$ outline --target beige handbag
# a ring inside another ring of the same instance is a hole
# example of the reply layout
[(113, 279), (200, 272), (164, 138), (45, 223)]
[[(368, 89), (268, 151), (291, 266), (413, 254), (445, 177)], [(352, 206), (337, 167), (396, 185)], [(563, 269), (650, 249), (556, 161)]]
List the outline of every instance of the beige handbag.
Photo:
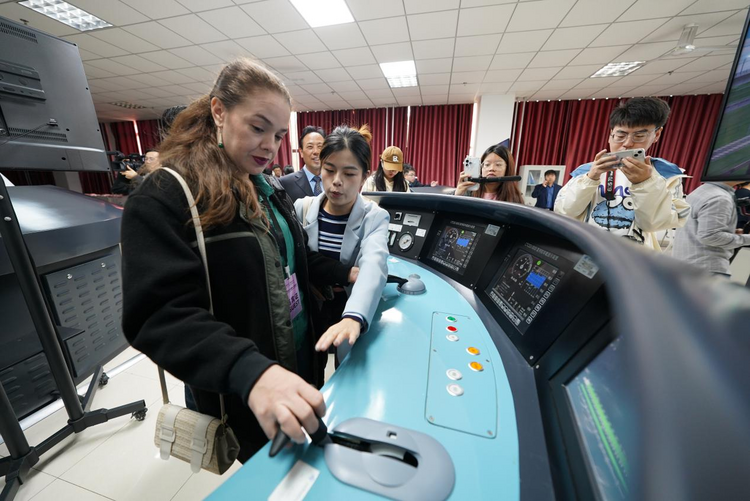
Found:
[[(223, 395), (219, 395), (222, 420), (170, 403), (163, 369), (158, 367), (159, 376), (164, 404), (158, 414), (154, 440), (155, 444), (160, 450), (160, 457), (165, 460), (172, 456), (190, 463), (192, 472), (197, 473), (202, 469), (221, 475), (232, 466), (239, 453), (239, 442), (231, 429), (226, 423), (225, 403)], [(174, 170), (162, 167), (179, 181), (184, 191), (189, 204), (195, 228), (198, 246), (204, 266), (209, 295), (211, 313), (213, 313), (213, 304), (211, 295), (208, 266), (206, 257), (205, 242), (195, 201), (185, 180)]]

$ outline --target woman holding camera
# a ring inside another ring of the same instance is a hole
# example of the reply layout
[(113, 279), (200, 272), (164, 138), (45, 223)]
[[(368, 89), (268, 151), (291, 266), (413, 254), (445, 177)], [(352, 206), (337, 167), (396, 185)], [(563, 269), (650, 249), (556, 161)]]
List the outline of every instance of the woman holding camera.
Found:
[[(479, 184), (469, 180), (471, 176), (467, 171), (461, 171), (455, 195), (476, 197), (489, 200), (517, 203), (525, 203), (517, 182), (512, 181), (480, 183), (477, 190), (469, 190)], [(506, 147), (497, 144), (489, 147), (481, 157), (481, 177), (500, 177), (517, 175), (515, 162), (511, 153)]]

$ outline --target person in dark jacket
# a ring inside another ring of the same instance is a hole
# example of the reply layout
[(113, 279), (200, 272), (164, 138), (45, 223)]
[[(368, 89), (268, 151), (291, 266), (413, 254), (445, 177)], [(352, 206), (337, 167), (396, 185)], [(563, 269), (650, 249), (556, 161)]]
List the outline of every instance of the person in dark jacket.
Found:
[(536, 203), (535, 207), (547, 209), (554, 212), (554, 205), (557, 195), (561, 189), (561, 186), (556, 183), (557, 172), (553, 170), (547, 170), (544, 175), (544, 182), (535, 186), (531, 196), (536, 199)]
[[(736, 199), (750, 199), (750, 182), (745, 182), (736, 187), (735, 196)], [(744, 229), (747, 224), (750, 223), (750, 216), (745, 215), (741, 207), (738, 206), (737, 210), (738, 216), (737, 229)], [(750, 207), (745, 207), (745, 212), (750, 212)]]
[(229, 422), (241, 444), (239, 460), (245, 462), (281, 429), (297, 443), (306, 441), (302, 428), (314, 434), (326, 407), (320, 391), (326, 354), (316, 354), (308, 286), (311, 280), (317, 284), (344, 285), (355, 280), (357, 269), (307, 250), (305, 234), (295, 216), (293, 205), (276, 178), (261, 174), (277, 152), (287, 128), (291, 98), (279, 78), (250, 60), (240, 59), (223, 68), (210, 94), (197, 100), (177, 117), (161, 149), (162, 164), (180, 173), (194, 194), (205, 236), (210, 288), (206, 280), (186, 197), (177, 180), (162, 169), (151, 174), (127, 202), (122, 223), (123, 275), (123, 331), (132, 345), (189, 386), (200, 412), (219, 417), (219, 394), (224, 394)]
[(302, 131), (299, 140), (299, 150), (304, 162), (303, 168), (296, 172), (283, 176), (280, 181), (294, 203), (298, 199), (308, 196), (318, 196), (322, 191), (321, 168), (320, 153), (322, 149), (326, 133), (322, 128), (314, 126), (307, 126)]

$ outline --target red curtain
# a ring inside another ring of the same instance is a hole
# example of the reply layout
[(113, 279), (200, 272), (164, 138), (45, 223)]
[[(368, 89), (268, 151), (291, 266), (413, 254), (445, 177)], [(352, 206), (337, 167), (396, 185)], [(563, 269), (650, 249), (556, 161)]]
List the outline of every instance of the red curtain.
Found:
[(2, 171), (2, 174), (12, 182), (16, 186), (47, 185), (55, 185), (53, 173), (48, 171)]
[(463, 159), (468, 154), (470, 147), (473, 104), (422, 106), (412, 107), (409, 128), (409, 142), (405, 156), (405, 160), (414, 166), (421, 182), (427, 184), (436, 179), (440, 185), (455, 186)]
[(137, 121), (138, 133), (143, 153), (150, 149), (157, 149), (161, 141), (161, 137), (160, 132), (162, 128), (161, 121), (154, 119), (153, 120)]
[(135, 132), (135, 128), (133, 122), (115, 122), (110, 124), (113, 133), (115, 138), (115, 149), (127, 155), (134, 153), (138, 154), (138, 147)]
[[(580, 165), (592, 161), (598, 151), (608, 148), (609, 114), (619, 101), (615, 99), (599, 100), (537, 102), (519, 103), (513, 141), (518, 165), (567, 165), (567, 174), (563, 183), (570, 179), (569, 174)], [(670, 106), (672, 111), (660, 139), (649, 151), (650, 156), (663, 158), (676, 164), (692, 177), (683, 182), (686, 194), (700, 185), (700, 178), (721, 106), (722, 95), (689, 96), (662, 97)]]
[(271, 165), (278, 164), (282, 166), (282, 168), (287, 165), (291, 165), (292, 162), (290, 136), (290, 133), (285, 134), (276, 156)]

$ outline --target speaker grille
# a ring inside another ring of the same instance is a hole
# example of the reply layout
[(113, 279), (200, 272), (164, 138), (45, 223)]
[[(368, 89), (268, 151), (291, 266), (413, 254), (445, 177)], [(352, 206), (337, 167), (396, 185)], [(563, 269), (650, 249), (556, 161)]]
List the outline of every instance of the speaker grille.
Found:
[(67, 134), (43, 131), (37, 131), (31, 132), (31, 129), (16, 128), (10, 127), (8, 130), (11, 137), (17, 137), (21, 136), (49, 141), (52, 141), (64, 143), (68, 143)]
[(9, 35), (14, 36), (33, 43), (38, 43), (36, 35), (32, 32), (0, 21), (0, 32)]

